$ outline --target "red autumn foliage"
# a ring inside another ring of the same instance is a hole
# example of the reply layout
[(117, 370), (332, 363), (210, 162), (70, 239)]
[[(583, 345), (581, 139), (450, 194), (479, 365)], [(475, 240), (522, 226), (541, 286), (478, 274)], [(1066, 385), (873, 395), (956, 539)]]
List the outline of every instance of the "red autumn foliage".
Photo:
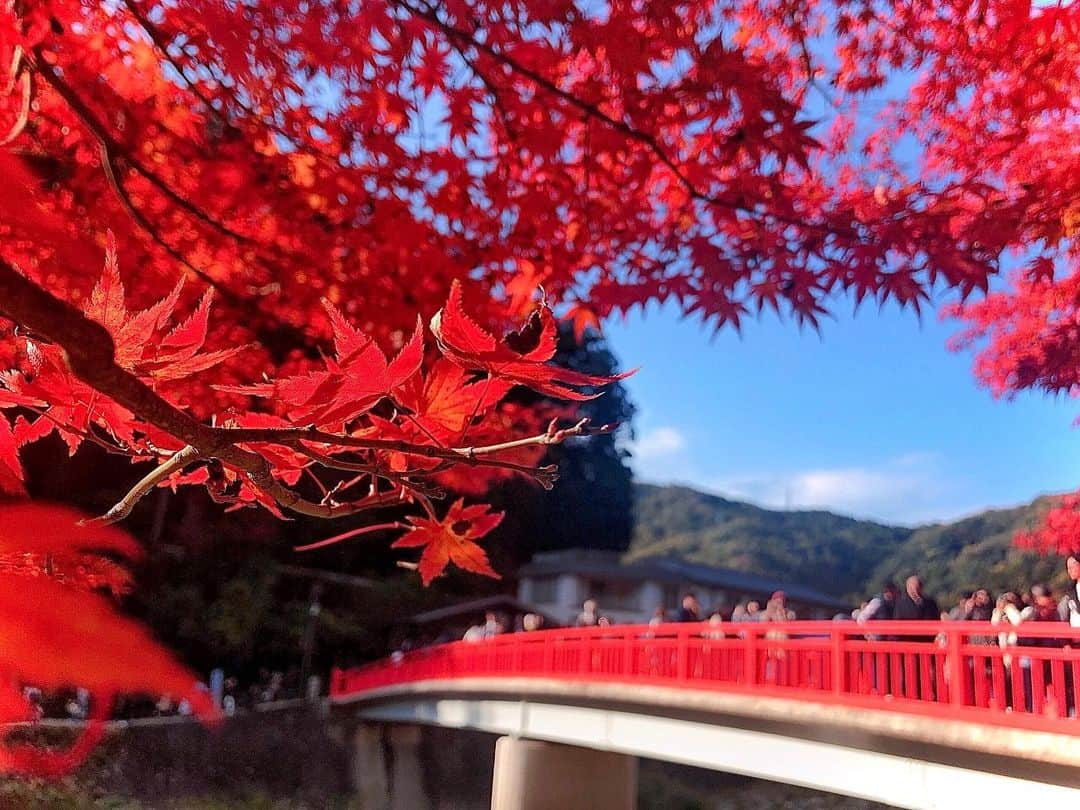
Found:
[(0, 771), (56, 776), (77, 765), (100, 736), (114, 697), (123, 693), (167, 694), (188, 700), (196, 712), (207, 719), (215, 716), (207, 693), (196, 686), (197, 679), (169, 655), (137, 622), (121, 616), (108, 598), (94, 591), (124, 592), (130, 580), (119, 559), (134, 561), (141, 553), (134, 540), (116, 527), (79, 523), (81, 516), (68, 507), (28, 503), (0, 506), (0, 722), (24, 721), (32, 717), (31, 707), (21, 691), (25, 685), (49, 689), (83, 687), (91, 692), (93, 718), (80, 739), (67, 751), (45, 751), (26, 744), (5, 743), (0, 748)]
[[(106, 518), (121, 520), (153, 486), (202, 485), (221, 503), (332, 518), (395, 504), (415, 511), (397, 545), (420, 548), (425, 582), (449, 563), (492, 575), (476, 542), (495, 524), (483, 506), (436, 506), (445, 488), (479, 496), (494, 477), (524, 473), (550, 486), (554, 472), (535, 468), (546, 445), (589, 432), (585, 426), (543, 428), (555, 414), (502, 401), (515, 384), (570, 401), (592, 396), (608, 381), (553, 367), (554, 309), (580, 329), (652, 301), (670, 301), (718, 328), (767, 308), (813, 326), (840, 295), (922, 308), (935, 288), (969, 295), (967, 343), (990, 339), (977, 373), (996, 390), (1075, 391), (1080, 160), (1076, 88), (1080, 83), (1080, 6), (1011, 0), (869, 3), (864, 0), (681, 0), (645, 4), (616, 0), (584, 14), (572, 0), (307, 2), (222, 3), (205, 0), (7, 3), (0, 12), (0, 306), (8, 319), (0, 348), (0, 490), (25, 496), (19, 448), (56, 431), (74, 452), (86, 440), (157, 465)], [(67, 554), (33, 587), (70, 589), (74, 580), (121, 585), (111, 565)], [(5, 550), (3, 577), (39, 571), (47, 553), (32, 545)], [(1011, 288), (980, 298), (1010, 252), (1034, 258)], [(1039, 545), (1060, 545), (1070, 523), (1050, 521)], [(897, 144), (920, 148), (914, 165)], [(40, 622), (62, 618), (41, 605)]]

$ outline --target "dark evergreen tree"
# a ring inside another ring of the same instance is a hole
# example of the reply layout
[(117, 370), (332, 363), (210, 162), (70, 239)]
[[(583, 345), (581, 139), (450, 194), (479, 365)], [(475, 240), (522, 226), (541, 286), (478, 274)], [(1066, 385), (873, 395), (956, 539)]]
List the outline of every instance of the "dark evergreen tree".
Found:
[[(550, 448), (543, 463), (558, 463), (559, 480), (550, 492), (518, 478), (499, 485), (490, 496), (491, 503), (507, 512), (504, 522), (488, 545), (510, 567), (528, 560), (535, 552), (574, 548), (625, 550), (629, 547), (633, 526), (633, 482), (626, 442), (632, 435), (632, 419), (636, 410), (624, 385), (620, 383), (605, 387), (599, 397), (582, 404), (578, 410), (595, 424), (619, 423), (622, 427), (613, 434), (578, 439)], [(604, 337), (589, 329), (578, 341), (567, 324), (561, 328), (555, 361), (560, 365), (591, 374), (610, 376), (619, 371), (619, 363)], [(513, 396), (526, 403), (542, 402), (541, 396), (520, 388)]]

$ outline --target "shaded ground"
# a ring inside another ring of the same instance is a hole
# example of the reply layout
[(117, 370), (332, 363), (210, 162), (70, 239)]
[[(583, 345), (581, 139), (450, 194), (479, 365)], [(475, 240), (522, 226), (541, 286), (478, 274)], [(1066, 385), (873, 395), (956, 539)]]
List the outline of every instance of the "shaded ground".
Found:
[[(155, 723), (133, 726), (110, 735), (79, 772), (60, 782), (0, 780), (0, 810), (359, 810), (349, 797), (349, 759), (342, 733), (331, 733), (324, 716), (309, 706), (295, 705), (231, 718), (212, 731), (193, 723)], [(771, 810), (778, 807), (802, 810), (884, 810), (884, 805), (696, 768), (643, 760), (640, 766), (639, 810)], [(421, 750), (425, 787), (437, 810), (485, 810), (489, 809), (495, 735), (427, 727)], [(60, 732), (42, 729), (37, 733), (58, 739)]]
[[(664, 773), (664, 768), (643, 768), (639, 798), (639, 810), (774, 810), (780, 808), (795, 810), (876, 810), (886, 806), (849, 798), (811, 791), (780, 784), (751, 780), (733, 780), (725, 786), (703, 786), (693, 775)], [(356, 806), (348, 797), (326, 797), (316, 802), (259, 795), (223, 797), (190, 797), (172, 800), (157, 800), (151, 804), (117, 796), (95, 796), (79, 788), (65, 784), (25, 783), (0, 783), (0, 806), (8, 810), (355, 810)]]
[(640, 765), (639, 780), (639, 810), (781, 810), (891, 810), (887, 805), (782, 784), (673, 764), (642, 760)]
[(301, 800), (274, 798), (264, 795), (213, 797), (188, 797), (177, 799), (157, 799), (150, 803), (115, 795), (96, 795), (86, 789), (70, 783), (16, 782), (0, 782), (0, 806), (6, 810), (353, 810), (354, 806), (347, 797), (326, 797), (314, 802)]
[[(653, 762), (642, 763), (638, 810), (776, 810), (783, 807), (792, 810), (888, 810), (884, 805), (778, 784)], [(357, 806), (348, 796), (324, 796), (317, 800), (274, 798), (264, 794), (193, 797), (154, 800), (150, 803), (115, 795), (96, 795), (91, 791), (70, 782), (57, 783), (0, 781), (0, 806), (6, 810), (357, 810)], [(481, 810), (471, 801), (457, 802), (452, 800), (440, 805), (445, 810)]]

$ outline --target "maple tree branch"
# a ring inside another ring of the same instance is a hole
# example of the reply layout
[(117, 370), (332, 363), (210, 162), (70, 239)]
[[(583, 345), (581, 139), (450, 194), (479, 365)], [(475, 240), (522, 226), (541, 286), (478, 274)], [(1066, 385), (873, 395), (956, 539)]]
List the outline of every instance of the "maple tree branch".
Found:
[(89, 319), (73, 306), (55, 297), (22, 275), (9, 263), (0, 259), (0, 307), (10, 319), (50, 339), (64, 350), (69, 364), (74, 374), (92, 387), (106, 394), (142, 419), (203, 450), (216, 443), (214, 430), (200, 423), (168, 402), (139, 379), (115, 363), (113, 339), (106, 328)]
[[(73, 89), (62, 80), (39, 54), (35, 60), (27, 62), (63, 99), (99, 144), (103, 172), (110, 187), (125, 210), (142, 230), (172, 258), (222, 295), (228, 303), (255, 316), (256, 320), (252, 328), (266, 347), (278, 345), (282, 336), (313, 357), (318, 353), (311, 336), (302, 329), (282, 321), (251, 300), (192, 264), (180, 251), (165, 241), (145, 215), (134, 205), (116, 170), (115, 158), (119, 156), (172, 202), (193, 216), (218, 230), (224, 235), (248, 246), (254, 245), (253, 240), (228, 228), (175, 191), (113, 138), (92, 111)], [(280, 273), (279, 268), (271, 266), (274, 271)]]
[(131, 457), (131, 451), (118, 443), (112, 444), (94, 433), (90, 424), (85, 430), (64, 423), (57, 419), (49, 412), (48, 407), (37, 407), (25, 404), (20, 406), (34, 413), (50, 422), (60, 431), (71, 433), (102, 448), (105, 452), (115, 455), (121, 455), (127, 457)]
[(807, 85), (817, 90), (827, 103), (832, 107), (836, 107), (837, 103), (835, 99), (820, 83), (817, 79), (812, 57), (805, 36), (801, 36), (796, 38), (797, 43), (806, 74)]
[(410, 493), (403, 487), (366, 497), (360, 500), (346, 503), (318, 503), (307, 499), (280, 483), (268, 472), (264, 475), (251, 475), (251, 482), (282, 506), (294, 512), (308, 516), (331, 519), (348, 516), (364, 511), (407, 502), (411, 499)]
[(304, 442), (372, 450), (395, 451), (405, 454), (450, 460), (457, 463), (480, 465), (491, 464), (490, 455), (531, 446), (544, 446), (560, 444), (569, 438), (606, 434), (615, 431), (617, 424), (593, 426), (586, 417), (568, 428), (558, 428), (555, 419), (544, 433), (493, 445), (451, 448), (417, 444), (397, 439), (377, 439), (336, 434), (312, 428), (235, 428), (223, 427), (213, 429), (237, 443), (277, 443), (292, 447)]
[(104, 515), (85, 522), (89, 523), (112, 524), (124, 519), (130, 514), (136, 504), (159, 484), (175, 472), (182, 471), (185, 466), (199, 458), (200, 454), (196, 447), (188, 445), (175, 453), (149, 473), (132, 487), (127, 494)]
[(19, 73), (16, 65), (16, 73), (12, 80), (12, 85), (7, 94), (12, 92), (16, 83), (21, 84), (21, 100), (18, 117), (11, 128), (0, 140), (0, 147), (8, 144), (20, 135), (27, 126), (33, 98), (33, 88), (32, 73), (28, 70), (24, 70)]
[[(352, 462), (340, 459), (334, 456), (321, 453), (299, 444), (290, 445), (295, 451), (304, 455), (328, 469), (350, 472), (361, 472), (433, 496), (442, 496), (442, 490), (420, 482), (412, 481), (410, 477), (426, 475), (430, 472), (423, 470), (399, 474), (380, 468), (377, 464), (358, 462)], [(357, 480), (361, 480), (364, 476), (359, 476)], [(329, 491), (328, 496), (334, 493)]]
[(243, 299), (232, 291), (195, 266), (181, 253), (161, 237), (157, 230), (134, 204), (127, 190), (119, 180), (114, 166), (109, 144), (105, 141), (99, 139), (99, 148), (103, 172), (110, 187), (120, 201), (123, 208), (141, 229), (145, 232), (176, 261), (189, 270), (205, 283), (223, 293), (223, 297), (235, 304), (243, 303)]
[(211, 216), (207, 212), (178, 193), (160, 177), (152, 171), (112, 136), (90, 108), (68, 83), (60, 77), (44, 58), (38, 53), (32, 64), (34, 69), (68, 105), (78, 118), (97, 140), (107, 144), (111, 153), (121, 154), (126, 163), (155, 187), (170, 201), (211, 228), (244, 245), (254, 245), (253, 239), (238, 232)]
[(242, 443), (275, 442), (288, 446), (326, 467), (339, 470), (364, 472), (423, 491), (423, 485), (407, 479), (411, 476), (429, 475), (441, 470), (420, 470), (397, 476), (372, 464), (343, 461), (304, 447), (303, 442), (314, 442), (358, 449), (392, 451), (444, 460), (474, 466), (505, 469), (521, 473), (533, 478), (546, 490), (551, 490), (558, 479), (557, 465), (534, 467), (489, 457), (498, 453), (527, 447), (560, 444), (568, 438), (610, 433), (616, 426), (606, 425), (595, 428), (589, 425), (589, 419), (583, 419), (570, 428), (559, 429), (553, 424), (546, 433), (489, 446), (451, 448), (416, 444), (399, 440), (370, 439), (334, 434), (307, 428), (219, 428), (233, 435), (234, 441)]
[[(440, 459), (446, 462), (508, 469), (534, 476), (545, 486), (554, 482), (556, 471), (550, 467), (536, 469), (490, 456), (523, 447), (559, 444), (569, 438), (612, 432), (614, 425), (592, 427), (587, 418), (561, 430), (554, 419), (543, 434), (486, 446), (455, 448), (415, 444), (398, 440), (361, 438), (324, 432), (313, 428), (235, 428), (207, 426), (167, 401), (143, 381), (116, 363), (114, 341), (106, 328), (88, 318), (70, 304), (55, 297), (19, 273), (13, 266), (0, 258), (0, 310), (12, 320), (56, 343), (64, 352), (72, 373), (92, 388), (104, 394), (139, 418), (186, 443), (184, 448), (135, 485), (129, 493), (100, 520), (107, 522), (122, 519), (158, 482), (197, 458), (214, 458), (245, 475), (251, 484), (286, 509), (305, 515), (324, 518), (336, 518), (425, 496), (424, 487), (408, 480), (406, 475), (387, 478), (396, 484), (395, 489), (347, 503), (312, 502), (275, 479), (268, 459), (238, 445), (265, 442), (294, 447), (310, 456), (316, 452), (302, 442), (342, 447), (389, 451)], [(370, 473), (386, 478), (387, 470)]]
[(116, 363), (114, 343), (109, 331), (69, 304), (55, 297), (22, 275), (9, 263), (0, 259), (0, 309), (12, 320), (47, 337), (63, 349), (72, 372), (87, 385), (104, 394), (145, 422), (196, 448), (202, 456), (216, 458), (247, 475), (255, 486), (274, 485), (265, 491), (273, 497), (284, 497), (282, 505), (290, 507), (299, 497), (285, 491), (272, 479), (269, 462), (260, 455), (238, 447), (218, 429), (203, 424), (167, 401), (145, 383)]
[(123, 0), (125, 6), (155, 46), (190, 89), (206, 107), (209, 114), (217, 113), (207, 96), (203, 95), (194, 82), (188, 78), (181, 64), (169, 53), (167, 45), (159, 30), (142, 11), (133, 0)]
[[(185, 83), (191, 91), (205, 106), (210, 114), (216, 116), (223, 125), (236, 132), (242, 130), (222, 112), (215, 109), (212, 102), (186, 74), (182, 64), (169, 52), (165, 34), (138, 7), (134, 0), (123, 0), (124, 4), (154, 45)], [(240, 99), (235, 92), (229, 92), (212, 63), (204, 63), (194, 60), (188, 52), (184, 54), (195, 68), (203, 68), (218, 80), (222, 94), (260, 125), (288, 140), (291, 145), (326, 164), (332, 164), (331, 160), (326, 153), (315, 148), (281, 126), (261, 115)]]

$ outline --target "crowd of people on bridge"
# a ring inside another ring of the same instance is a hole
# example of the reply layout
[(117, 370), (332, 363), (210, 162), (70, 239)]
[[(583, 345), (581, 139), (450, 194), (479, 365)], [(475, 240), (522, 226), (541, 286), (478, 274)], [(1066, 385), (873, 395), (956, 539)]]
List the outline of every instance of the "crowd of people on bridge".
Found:
[[(964, 653), (961, 669), (950, 673), (939, 656), (953, 653), (929, 653), (912, 670), (885, 650), (858, 663), (860, 675), (874, 693), (933, 700), (959, 671), (971, 696), (979, 683), (986, 699), (994, 699), (1011, 708), (1021, 706), (1028, 712), (1054, 700), (1054, 685), (1058, 690), (1058, 702), (1065, 716), (1076, 716), (1073, 666), (1062, 666), (1061, 654), (1045, 650), (1037, 655), (1033, 648), (1079, 647), (1074, 632), (1053, 632), (1053, 627), (1080, 628), (1080, 558), (1071, 555), (1065, 563), (1069, 582), (1060, 594), (1044, 583), (1034, 583), (1028, 589), (1003, 592), (996, 597), (985, 587), (963, 592), (956, 603), (943, 609), (935, 598), (927, 593), (918, 574), (907, 577), (901, 590), (894, 582), (884, 582), (879, 592), (852, 611), (835, 614), (834, 621), (852, 623), (851, 635), (869, 640), (937, 642), (944, 649), (947, 635), (942, 628), (921, 637), (914, 626), (909, 634), (887, 625), (875, 630), (875, 623), (918, 621), (979, 623), (993, 628), (973, 628), (962, 636), (966, 645), (999, 647), (991, 654)], [(775, 591), (762, 606), (755, 600), (742, 601), (729, 610), (721, 606), (705, 611), (695, 593), (686, 591), (678, 608), (670, 614), (664, 607), (657, 607), (648, 624), (654, 628), (671, 622), (706, 624), (699, 634), (706, 640), (746, 636), (745, 623), (789, 623), (798, 619), (783, 591)], [(765, 677), (781, 684), (786, 672), (785, 651), (782, 639), (812, 637), (821, 631), (808, 627), (805, 634), (789, 626), (762, 631)], [(470, 627), (463, 638), (475, 642), (508, 632), (531, 632), (543, 628), (544, 618), (534, 613), (525, 614), (514, 628), (496, 612), (488, 612), (483, 622)], [(615, 623), (595, 598), (586, 599), (573, 624), (578, 627), (609, 627)], [(1048, 633), (1023, 630), (1042, 623)]]
[[(878, 621), (963, 621), (986, 622), (1002, 626), (997, 636), (976, 636), (973, 643), (998, 644), (1004, 647), (1023, 643), (1015, 630), (1021, 625), (1036, 622), (1066, 622), (1073, 627), (1080, 627), (1080, 558), (1071, 555), (1066, 562), (1069, 583), (1063, 594), (1057, 595), (1046, 583), (1037, 583), (1024, 590), (1008, 591), (994, 599), (988, 588), (978, 588), (963, 592), (955, 605), (944, 611), (924, 589), (921, 577), (913, 574), (905, 580), (903, 591), (890, 581), (884, 583), (878, 593), (849, 613), (836, 613), (834, 620), (867, 624)], [(775, 591), (763, 605), (757, 600), (739, 601), (731, 610), (722, 605), (706, 611), (693, 591), (685, 593), (678, 608), (671, 614), (663, 605), (656, 607), (648, 624), (654, 626), (674, 622), (706, 622), (716, 629), (727, 623), (738, 624), (750, 622), (789, 622), (799, 618), (790, 606), (784, 591)], [(477, 641), (508, 632), (530, 632), (544, 628), (544, 618), (535, 612), (523, 615), (515, 627), (497, 612), (489, 611), (481, 622), (468, 628), (463, 640)], [(590, 598), (585, 600), (575, 622), (576, 627), (606, 627), (616, 622), (601, 611), (598, 600)]]
[[(1066, 622), (1072, 627), (1080, 627), (1080, 558), (1071, 555), (1065, 562), (1069, 580), (1063, 594), (1055, 594), (1053, 588), (1045, 583), (1037, 583), (1024, 590), (1011, 590), (1000, 594), (995, 601), (989, 589), (979, 588), (963, 592), (955, 605), (943, 611), (934, 599), (924, 593), (921, 578), (913, 575), (906, 580), (903, 594), (893, 582), (886, 582), (878, 594), (853, 612), (851, 618), (862, 623), (878, 620), (909, 620), (974, 621), (1014, 627), (1031, 622)], [(1016, 634), (1004, 627), (997, 640), (1003, 646), (1016, 643)], [(981, 643), (993, 643), (993, 639), (985, 638)]]

